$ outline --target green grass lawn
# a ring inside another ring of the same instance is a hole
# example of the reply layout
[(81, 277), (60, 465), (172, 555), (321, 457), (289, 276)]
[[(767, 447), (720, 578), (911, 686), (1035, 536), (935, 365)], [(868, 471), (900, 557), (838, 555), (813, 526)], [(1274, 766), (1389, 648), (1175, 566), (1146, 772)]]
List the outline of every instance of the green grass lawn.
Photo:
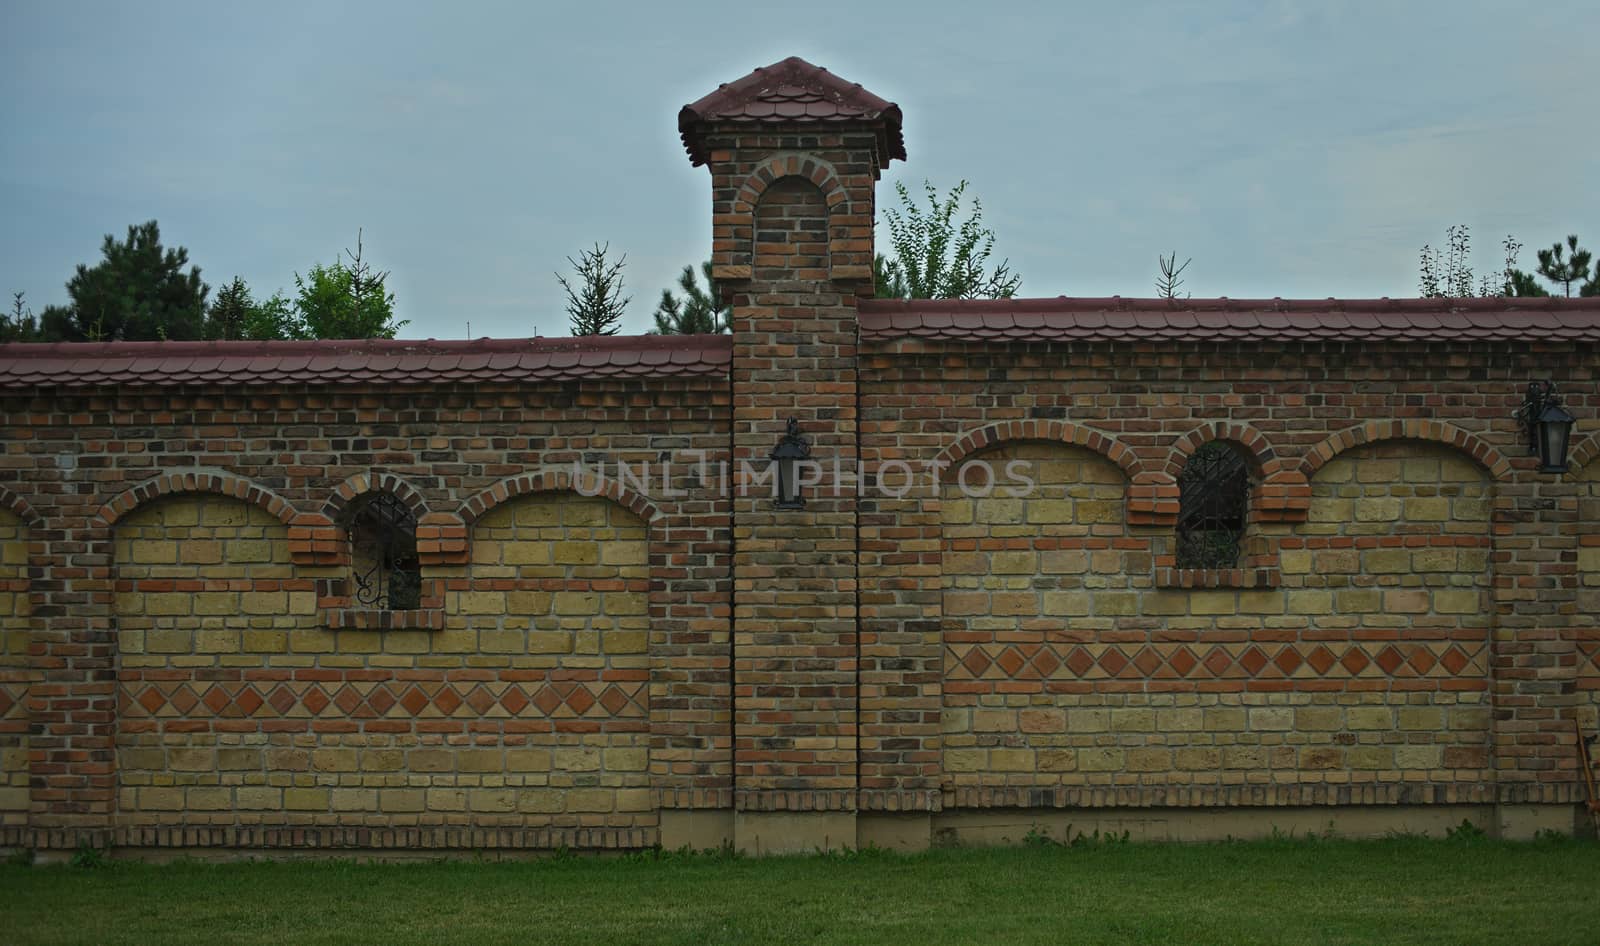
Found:
[(561, 858), (526, 862), (389, 864), (323, 861), (151, 865), (120, 863), (98, 868), (0, 867), (0, 942), (11, 944), (328, 944), (582, 944), (1019, 943), (1439, 943), (1600, 943), (1600, 844), (1577, 842), (1406, 841), (1292, 841), (1195, 845), (1116, 844), (941, 850), (911, 857), (882, 854), (753, 860), (718, 857)]

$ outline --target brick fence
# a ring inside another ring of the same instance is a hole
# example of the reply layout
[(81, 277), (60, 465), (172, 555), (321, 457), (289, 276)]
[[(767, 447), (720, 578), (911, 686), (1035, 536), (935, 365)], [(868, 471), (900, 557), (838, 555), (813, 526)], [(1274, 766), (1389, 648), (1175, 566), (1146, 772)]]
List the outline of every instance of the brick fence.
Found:
[[(1507, 837), (1574, 828), (1582, 794), (1573, 723), (1593, 734), (1600, 697), (1600, 303), (1562, 300), (1058, 300), (911, 302), (871, 299), (875, 181), (904, 152), (899, 108), (806, 63), (788, 59), (721, 88), (679, 114), (687, 153), (712, 174), (714, 272), (733, 302), (732, 336), (467, 342), (129, 343), (0, 347), (0, 847), (519, 848), (732, 844), (755, 850), (1017, 838), (1032, 827), (1121, 826), (1153, 838), (1236, 835), (1330, 820), (1356, 833), (1482, 820)], [(1237, 561), (1211, 569), (1181, 560), (1176, 544), (1184, 471), (1215, 441), (1238, 454), (1249, 482)], [(405, 608), (376, 607), (363, 595), (371, 561), (357, 517), (381, 493), (406, 523), (420, 584)], [(1513, 416), (1530, 379), (1556, 379), (1578, 424), (1567, 473), (1541, 473)], [(773, 505), (768, 457), (793, 417), (811, 449), (801, 509)]]

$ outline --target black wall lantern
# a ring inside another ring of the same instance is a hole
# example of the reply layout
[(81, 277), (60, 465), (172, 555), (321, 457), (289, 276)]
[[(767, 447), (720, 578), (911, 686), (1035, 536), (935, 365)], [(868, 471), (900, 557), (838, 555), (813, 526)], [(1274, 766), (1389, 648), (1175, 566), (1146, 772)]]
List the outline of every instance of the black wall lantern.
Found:
[(1528, 438), (1530, 455), (1537, 455), (1540, 459), (1539, 472), (1560, 473), (1568, 471), (1567, 451), (1575, 417), (1563, 408), (1553, 382), (1529, 382), (1525, 402), (1516, 415)]
[(780, 509), (796, 509), (805, 507), (805, 501), (800, 494), (800, 464), (810, 458), (810, 443), (801, 436), (797, 420), (793, 416), (788, 420), (786, 433), (769, 456), (774, 463), (777, 493), (774, 506)]

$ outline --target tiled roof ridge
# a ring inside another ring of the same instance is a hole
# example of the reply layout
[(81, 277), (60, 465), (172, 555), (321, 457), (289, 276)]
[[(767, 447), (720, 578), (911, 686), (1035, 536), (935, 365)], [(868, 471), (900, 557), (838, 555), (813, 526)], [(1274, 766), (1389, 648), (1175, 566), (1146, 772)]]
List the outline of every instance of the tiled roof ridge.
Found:
[(1600, 311), (1600, 297), (1521, 296), (1517, 297), (1410, 297), (1244, 298), (1225, 297), (1169, 299), (1160, 297), (1086, 297), (1064, 296), (999, 299), (919, 299), (873, 298), (860, 300), (860, 311), (1091, 311), (1118, 310), (1175, 311), (1194, 310), (1259, 311), (1263, 310), (1300, 311), (1357, 310), (1437, 311), (1526, 309)]
[[(414, 352), (437, 353), (604, 350), (689, 349), (728, 343), (726, 335), (645, 335), (575, 336), (537, 336), (518, 338), (436, 339), (395, 339), (375, 338), (292, 340), (173, 340), (81, 342), (20, 342), (0, 343), (0, 353), (23, 352), (40, 355), (57, 351), (77, 356), (105, 353), (120, 355), (154, 353), (169, 355), (205, 353), (224, 354), (255, 352), (279, 354), (317, 352)], [(722, 338), (723, 342), (707, 341)]]
[[(684, 146), (695, 166), (704, 164), (709, 157), (698, 137), (696, 125), (720, 121), (776, 124), (882, 120), (884, 124), (885, 168), (890, 158), (906, 159), (900, 108), (896, 104), (799, 57), (792, 56), (770, 65), (757, 68), (745, 76), (727, 83), (679, 110), (679, 127)], [(797, 97), (789, 90), (803, 90), (809, 94)]]
[(859, 307), (862, 338), (870, 340), (921, 338), (960, 341), (1074, 341), (1169, 342), (1240, 341), (1384, 341), (1433, 343), (1455, 341), (1600, 341), (1600, 299), (1567, 299), (1558, 297), (1371, 299), (1154, 299), (1113, 297), (1103, 298), (1050, 298), (995, 300), (862, 300)]
[(731, 338), (717, 335), (664, 336), (644, 335), (472, 340), (372, 339), (297, 341), (184, 341), (52, 343), (13, 343), (0, 345), (0, 388), (131, 386), (172, 386), (186, 384), (337, 384), (382, 383), (409, 385), (450, 382), (563, 381), (615, 376), (657, 377), (725, 372), (731, 360)]

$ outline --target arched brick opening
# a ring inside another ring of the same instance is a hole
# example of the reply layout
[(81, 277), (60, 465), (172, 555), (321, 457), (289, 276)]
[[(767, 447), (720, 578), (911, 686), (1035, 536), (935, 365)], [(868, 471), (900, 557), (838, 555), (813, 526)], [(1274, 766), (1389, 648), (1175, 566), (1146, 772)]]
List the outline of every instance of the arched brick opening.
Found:
[(1006, 441), (1019, 440), (1057, 441), (1086, 448), (1103, 455), (1117, 465), (1132, 482), (1143, 472), (1141, 464), (1132, 450), (1109, 435), (1085, 426), (1065, 421), (1014, 421), (988, 425), (966, 433), (935, 456), (933, 463), (943, 476), (948, 476), (967, 456)]
[(1327, 463), (1340, 454), (1355, 447), (1384, 440), (1407, 439), (1432, 441), (1452, 446), (1465, 453), (1485, 469), (1493, 480), (1503, 480), (1510, 475), (1510, 464), (1500, 451), (1478, 436), (1446, 423), (1426, 420), (1389, 421), (1372, 421), (1337, 432), (1310, 449), (1301, 461), (1300, 470), (1308, 481)]
[(289, 525), (298, 515), (294, 507), (281, 497), (243, 477), (221, 470), (200, 469), (165, 473), (128, 489), (100, 507), (92, 522), (99, 530), (108, 529), (124, 516), (138, 507), (161, 497), (182, 493), (212, 493), (237, 499), (264, 509), (285, 525)]
[(1279, 472), (1283, 465), (1271, 443), (1265, 435), (1249, 424), (1230, 421), (1220, 421), (1202, 425), (1178, 438), (1172, 445), (1163, 471), (1175, 479), (1182, 471), (1190, 456), (1204, 444), (1213, 441), (1225, 441), (1236, 446), (1249, 463), (1253, 474), (1258, 481), (1264, 481)]
[(599, 495), (610, 499), (637, 515), (647, 523), (653, 523), (661, 517), (661, 512), (648, 498), (624, 487), (616, 481), (596, 476), (575, 478), (568, 469), (524, 474), (503, 480), (478, 492), (463, 504), (460, 513), (462, 521), (469, 527), (492, 509), (517, 497), (531, 493), (555, 491), (569, 491), (584, 495)]
[(330, 521), (338, 523), (355, 500), (374, 492), (386, 492), (395, 496), (405, 504), (419, 521), (430, 512), (421, 492), (399, 476), (384, 472), (354, 474), (339, 485), (324, 505), (322, 512)]

